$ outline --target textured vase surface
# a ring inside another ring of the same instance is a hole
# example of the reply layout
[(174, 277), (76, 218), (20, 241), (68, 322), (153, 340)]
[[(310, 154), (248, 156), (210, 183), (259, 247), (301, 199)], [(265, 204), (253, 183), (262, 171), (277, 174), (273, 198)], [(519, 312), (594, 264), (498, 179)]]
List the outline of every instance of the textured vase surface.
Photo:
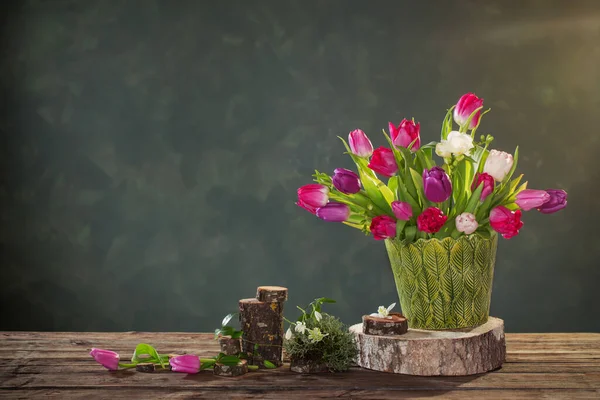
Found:
[(438, 330), (467, 328), (477, 326), (486, 322), (489, 315), (493, 276), (498, 238), (495, 232), (489, 240), (476, 234), (453, 239), (449, 237), (442, 240), (436, 239), (421, 240), (405, 244), (398, 240), (387, 239), (385, 242), (394, 276), (403, 314), (407, 317), (410, 328)]

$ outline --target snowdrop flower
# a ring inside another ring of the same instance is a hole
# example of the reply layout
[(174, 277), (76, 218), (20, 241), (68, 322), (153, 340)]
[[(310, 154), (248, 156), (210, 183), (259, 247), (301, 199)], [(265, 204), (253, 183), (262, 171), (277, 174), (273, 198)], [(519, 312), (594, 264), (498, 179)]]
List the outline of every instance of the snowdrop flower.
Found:
[(322, 317), (322, 314), (319, 312), (315, 310), (314, 313), (314, 315), (317, 321), (321, 321)]
[(389, 316), (389, 312), (395, 307), (396, 303), (392, 303), (389, 307), (379, 306), (378, 311), (379, 312), (371, 314), (371, 316), (373, 316), (381, 318), (392, 318)]
[(305, 333), (305, 332), (307, 329), (306, 324), (303, 322), (297, 322), (295, 326), (295, 331), (299, 333)]
[(468, 155), (473, 147), (474, 149), (473, 139), (470, 135), (456, 131), (451, 131), (448, 135), (446, 140), (442, 140), (441, 142), (436, 145), (436, 154), (441, 157), (445, 158), (449, 158), (452, 153), (456, 156), (461, 155)]
[(290, 340), (292, 338), (293, 334), (291, 328), (292, 327), (288, 327), (288, 329), (285, 334), (285, 338), (286, 340)]
[(308, 329), (308, 337), (310, 342), (312, 343), (316, 343), (321, 341), (326, 336), (328, 336), (328, 334), (323, 334), (320, 330), (319, 328)]

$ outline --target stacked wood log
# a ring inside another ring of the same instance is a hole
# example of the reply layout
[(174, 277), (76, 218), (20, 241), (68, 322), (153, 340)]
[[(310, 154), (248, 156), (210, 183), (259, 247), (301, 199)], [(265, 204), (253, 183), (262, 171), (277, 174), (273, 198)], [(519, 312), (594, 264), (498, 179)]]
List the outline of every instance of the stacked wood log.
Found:
[(256, 298), (239, 300), (239, 312), (241, 328), (243, 332), (242, 341), (242, 352), (246, 354), (249, 364), (265, 368), (264, 361), (268, 361), (277, 366), (282, 366), (282, 348), (284, 335), (283, 324), (283, 312), (284, 304), (287, 299), (287, 288), (275, 286), (262, 286), (257, 289)]
[(387, 318), (383, 318), (375, 316), (365, 315), (363, 317), (363, 333), (371, 335), (387, 336), (394, 335), (400, 335), (405, 334), (408, 330), (408, 323), (406, 318), (402, 314), (395, 312), (391, 312)]
[(236, 339), (228, 337), (220, 337), (219, 341), (221, 352), (227, 355), (237, 355), (241, 352), (241, 348), (240, 339)]
[(248, 365), (246, 360), (242, 360), (236, 365), (232, 366), (224, 365), (220, 363), (215, 363), (213, 370), (214, 375), (220, 376), (231, 377), (243, 375), (248, 372)]

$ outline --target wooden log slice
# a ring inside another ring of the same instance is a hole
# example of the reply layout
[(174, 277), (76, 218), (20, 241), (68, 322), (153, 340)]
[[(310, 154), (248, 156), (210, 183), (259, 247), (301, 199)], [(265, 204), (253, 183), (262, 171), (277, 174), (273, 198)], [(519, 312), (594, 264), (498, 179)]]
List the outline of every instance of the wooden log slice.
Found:
[(388, 315), (392, 318), (383, 318), (367, 315), (362, 316), (363, 323), (363, 333), (371, 335), (386, 336), (405, 334), (408, 330), (408, 323), (406, 318), (400, 313), (393, 312)]
[(491, 316), (486, 323), (477, 327), (457, 330), (432, 331), (428, 330), (410, 329), (406, 334), (399, 336), (376, 336), (363, 333), (362, 323), (349, 328), (356, 336), (359, 349), (358, 365), (364, 368), (380, 371), (411, 375), (432, 376), (450, 376), (471, 375), (487, 372), (500, 367), (505, 360), (506, 350), (503, 320)]
[(328, 372), (329, 370), (325, 364), (317, 361), (302, 359), (291, 359), (290, 366), (291, 371), (299, 373), (315, 373)]
[(219, 340), (221, 351), (223, 353), (226, 355), (238, 355), (241, 351), (241, 343), (240, 339), (235, 339), (227, 337), (220, 337)]
[(233, 377), (243, 375), (248, 372), (248, 365), (246, 360), (241, 360), (239, 364), (234, 366), (230, 366), (224, 365), (220, 363), (215, 363), (213, 370), (214, 375), (218, 376), (227, 377)]
[(152, 363), (140, 363), (136, 365), (136, 371), (146, 373), (150, 373), (155, 372), (155, 365)]
[[(265, 368), (263, 361), (267, 360), (277, 366), (282, 366), (282, 348), (284, 335), (283, 324), (283, 303), (275, 302), (262, 302), (253, 298), (251, 299), (243, 299), (239, 301), (239, 310), (241, 329), (243, 331), (242, 342), (242, 352), (246, 353), (250, 365), (257, 365), (261, 368)], [(255, 351), (255, 344), (259, 345)]]
[(286, 302), (288, 295), (288, 289), (284, 287), (274, 286), (259, 286), (257, 292), (256, 299), (263, 302)]

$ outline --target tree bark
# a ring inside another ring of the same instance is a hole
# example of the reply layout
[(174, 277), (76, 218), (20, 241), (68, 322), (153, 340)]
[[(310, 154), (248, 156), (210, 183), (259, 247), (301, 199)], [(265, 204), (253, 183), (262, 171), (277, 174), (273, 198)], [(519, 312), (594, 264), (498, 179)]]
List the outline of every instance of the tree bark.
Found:
[(227, 377), (231, 377), (243, 375), (248, 372), (248, 365), (246, 360), (242, 360), (237, 365), (233, 366), (229, 366), (218, 363), (214, 364), (213, 371), (214, 375), (218, 376)]
[(219, 340), (221, 351), (223, 353), (226, 355), (238, 355), (241, 351), (241, 346), (240, 339), (235, 339), (227, 337), (220, 337)]
[(247, 354), (250, 365), (257, 365), (261, 368), (264, 368), (264, 360), (267, 360), (277, 366), (282, 366), (282, 349), (284, 333), (283, 330), (283, 303), (279, 302), (264, 302), (254, 299), (243, 299), (239, 301), (239, 311), (241, 327), (243, 332), (242, 341), (242, 351)]
[(486, 323), (474, 328), (438, 331), (414, 329), (409, 329), (406, 334), (399, 336), (382, 336), (368, 335), (364, 333), (362, 324), (353, 325), (350, 329), (356, 336), (359, 349), (358, 365), (365, 368), (381, 371), (412, 375), (431, 376), (444, 376), (471, 375), (491, 371), (501, 366), (505, 360), (506, 351), (504, 329), (504, 324), (501, 319), (490, 317)]
[(290, 366), (291, 371), (299, 373), (313, 373), (328, 372), (328, 369), (326, 365), (317, 361), (305, 359), (291, 359)]
[(408, 330), (408, 323), (406, 318), (401, 313), (391, 313), (388, 315), (392, 318), (383, 318), (367, 315), (363, 315), (363, 333), (371, 335), (384, 336), (400, 335), (405, 334)]
[(257, 290), (256, 298), (260, 301), (267, 302), (286, 302), (288, 295), (288, 289), (284, 287), (274, 286), (260, 286)]

